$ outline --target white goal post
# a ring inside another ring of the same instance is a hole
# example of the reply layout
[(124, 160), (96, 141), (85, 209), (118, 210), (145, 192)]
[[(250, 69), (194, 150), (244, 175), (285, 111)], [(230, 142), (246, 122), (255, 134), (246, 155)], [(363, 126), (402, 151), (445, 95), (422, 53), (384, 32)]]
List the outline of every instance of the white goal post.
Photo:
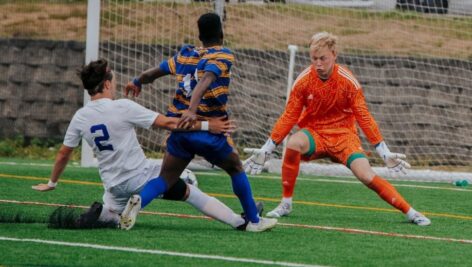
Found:
[[(87, 18), (86, 41), (86, 49), (85, 64), (98, 59), (99, 55), (100, 27), (100, 12), (101, 8), (100, 4), (100, 0), (88, 0), (87, 11)], [(84, 139), (82, 139), (81, 152), (81, 166), (86, 167), (92, 167), (97, 166), (97, 162), (94, 157), (92, 149)], [(84, 106), (90, 101), (90, 97), (85, 89), (84, 92)]]

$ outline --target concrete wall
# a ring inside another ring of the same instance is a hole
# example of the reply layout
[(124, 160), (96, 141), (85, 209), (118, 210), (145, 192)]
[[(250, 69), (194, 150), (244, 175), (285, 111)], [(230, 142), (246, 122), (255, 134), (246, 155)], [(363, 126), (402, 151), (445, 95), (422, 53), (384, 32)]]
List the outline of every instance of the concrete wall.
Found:
[(62, 137), (73, 112), (82, 105), (82, 92), (79, 81), (75, 76), (75, 69), (84, 62), (84, 45), (76, 42), (67, 42), (28, 40), (0, 39), (0, 137), (11, 137), (17, 135), (23, 135), (28, 137), (55, 138)]
[[(442, 160), (466, 162), (472, 158), (472, 61), (366, 56), (344, 55), (339, 58), (339, 62), (346, 65), (352, 70), (363, 86), (369, 107), (380, 125), (385, 138), (393, 149), (398, 148), (409, 154), (424, 155), (441, 155)], [(0, 41), (0, 138), (22, 135), (29, 137), (62, 138), (73, 113), (82, 106), (83, 89), (74, 71), (84, 63), (84, 43), (72, 42), (5, 39)], [(237, 50), (231, 90), (231, 112), (238, 121), (239, 130), (234, 137), (239, 145), (255, 146), (263, 142), (275, 121), (284, 109), (288, 60), (288, 53), (250, 50)], [(143, 45), (138, 49), (122, 54), (119, 45), (102, 44), (101, 56), (109, 59), (118, 73), (119, 91), (136, 72), (127, 66), (140, 66), (135, 62), (149, 62), (149, 67), (173, 53), (176, 49)], [(147, 88), (138, 102), (163, 112), (174, 92), (175, 82), (164, 79)], [(164, 133), (143, 131), (141, 135), (142, 141), (153, 150), (159, 148)], [(296, 73), (300, 73), (309, 63), (307, 54), (301, 53), (297, 57)], [(153, 51), (153, 56), (147, 55), (141, 51)]]

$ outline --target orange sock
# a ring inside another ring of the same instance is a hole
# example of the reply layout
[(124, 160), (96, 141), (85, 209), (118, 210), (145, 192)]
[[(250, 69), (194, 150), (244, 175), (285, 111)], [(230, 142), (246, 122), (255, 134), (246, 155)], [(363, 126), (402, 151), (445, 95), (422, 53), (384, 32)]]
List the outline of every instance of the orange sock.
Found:
[(293, 149), (287, 148), (285, 154), (283, 161), (282, 170), (282, 179), (283, 193), (283, 197), (292, 197), (296, 181), (297, 176), (298, 176), (301, 158), (301, 153)]
[(388, 181), (384, 179), (379, 176), (375, 176), (372, 181), (368, 186), (369, 188), (373, 190), (384, 200), (391, 205), (404, 213), (407, 213), (411, 206), (408, 203)]

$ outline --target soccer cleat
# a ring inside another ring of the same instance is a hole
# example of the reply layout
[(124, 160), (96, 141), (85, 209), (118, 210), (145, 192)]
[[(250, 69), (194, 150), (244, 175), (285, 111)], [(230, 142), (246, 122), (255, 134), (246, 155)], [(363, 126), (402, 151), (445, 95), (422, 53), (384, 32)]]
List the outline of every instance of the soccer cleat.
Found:
[(136, 221), (136, 218), (141, 208), (141, 197), (136, 194), (131, 196), (125, 208), (120, 216), (120, 222), (119, 227), (122, 229), (126, 230), (130, 230), (134, 225)]
[(247, 226), (246, 227), (246, 231), (251, 232), (260, 232), (268, 230), (275, 227), (277, 223), (277, 219), (272, 218), (268, 218), (260, 217), (259, 221), (260, 222), (256, 223), (249, 222)]
[(74, 224), (75, 225), (77, 229), (84, 229), (93, 228), (98, 225), (98, 219), (101, 213), (103, 208), (102, 204), (98, 202), (94, 202), (89, 208), (86, 212), (82, 213), (79, 218), (77, 218)]
[(427, 226), (431, 224), (431, 223), (430, 219), (429, 219), (422, 214), (421, 213), (417, 213), (410, 219), (410, 223), (411, 222), (419, 226)]
[(272, 218), (278, 218), (289, 215), (291, 213), (292, 209), (292, 205), (288, 203), (281, 202), (275, 209), (267, 213), (266, 216)]
[[(249, 222), (249, 221), (243, 212), (242, 214), (241, 212), (241, 217), (243, 218), (245, 222), (241, 225), (239, 225), (236, 229), (238, 230), (245, 231), (247, 226)], [(256, 207), (259, 217), (263, 216), (262, 215), (263, 209), (263, 203), (261, 202), (256, 202)]]

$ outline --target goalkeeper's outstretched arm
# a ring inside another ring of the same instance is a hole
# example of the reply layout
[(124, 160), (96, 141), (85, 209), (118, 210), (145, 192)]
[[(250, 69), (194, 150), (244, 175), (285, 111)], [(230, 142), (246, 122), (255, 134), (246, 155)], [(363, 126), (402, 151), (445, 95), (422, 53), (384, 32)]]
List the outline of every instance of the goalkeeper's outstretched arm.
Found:
[(268, 160), (278, 144), (282, 142), (294, 126), (299, 120), (304, 107), (303, 92), (304, 84), (296, 82), (289, 98), (286, 108), (273, 127), (270, 137), (260, 149), (249, 148), (243, 149), (247, 153), (252, 153), (252, 155), (243, 163), (245, 172), (252, 175), (261, 173), (265, 163)]
[(384, 141), (379, 128), (375, 120), (371, 114), (368, 110), (366, 102), (362, 90), (356, 90), (357, 92), (352, 105), (352, 109), (356, 118), (356, 120), (362, 130), (371, 144), (375, 146), (376, 150), (385, 163), (388, 169), (392, 176), (404, 175), (407, 173), (407, 169), (411, 168), (410, 164), (406, 160), (406, 155), (399, 153), (392, 153)]

